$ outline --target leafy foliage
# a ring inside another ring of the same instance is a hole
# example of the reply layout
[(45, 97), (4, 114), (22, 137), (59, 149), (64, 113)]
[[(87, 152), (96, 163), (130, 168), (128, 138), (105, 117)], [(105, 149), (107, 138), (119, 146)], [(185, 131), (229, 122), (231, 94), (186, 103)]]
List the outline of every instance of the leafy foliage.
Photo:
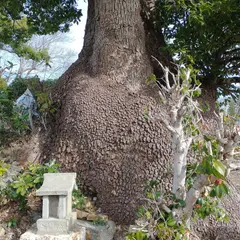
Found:
[(239, 66), (240, 46), (240, 6), (238, 0), (193, 0), (195, 1), (184, 0), (170, 1), (162, 0), (157, 1), (158, 6), (157, 11), (157, 23), (156, 28), (161, 27), (168, 44), (167, 49), (181, 63), (187, 64), (192, 64), (194, 68), (199, 70), (199, 77), (202, 83), (216, 85), (219, 89), (221, 94), (231, 94), (233, 96), (240, 91), (230, 84), (240, 82), (239, 74), (240, 64)]
[(73, 190), (72, 195), (73, 199), (72, 197), (72, 204), (73, 208), (76, 208), (82, 210), (85, 208), (86, 200), (85, 196), (83, 195), (81, 191), (77, 190)]
[(57, 80), (52, 80), (50, 79), (46, 81), (42, 81), (37, 77), (24, 79), (22, 78), (17, 78), (12, 81), (9, 86), (4, 78), (0, 78), (0, 129), (1, 133), (0, 140), (0, 145), (2, 145), (15, 136), (23, 135), (30, 132), (29, 121), (29, 114), (25, 111), (17, 108), (14, 102), (19, 97), (25, 92), (27, 88), (32, 92), (36, 100), (39, 112), (46, 122), (46, 118), (48, 114), (52, 114), (56, 111), (49, 96), (49, 92), (55, 84)]
[(9, 227), (16, 227), (17, 226), (17, 222), (20, 220), (15, 217), (12, 217), (8, 220), (7, 225)]
[(14, 106), (14, 101), (12, 97), (12, 93), (8, 86), (7, 85), (6, 81), (2, 78), (0, 78), (0, 133), (1, 131), (0, 138), (0, 145), (7, 141), (8, 138), (10, 138), (15, 135), (24, 134), (29, 129), (28, 124), (28, 115), (24, 113), (19, 112), (15, 105)]
[(30, 163), (25, 167), (22, 170), (16, 177), (14, 181), (7, 186), (7, 187), (2, 194), (8, 198), (8, 199), (17, 201), (20, 203), (20, 207), (23, 211), (26, 208), (27, 204), (27, 196), (33, 191), (37, 189), (42, 185), (43, 181), (43, 177), (44, 173), (54, 173), (59, 172), (59, 169), (60, 165), (55, 163), (55, 161), (50, 161), (50, 162), (43, 165)]
[(4, 175), (7, 171), (9, 169), (10, 165), (1, 160), (0, 161), (0, 177)]
[(215, 217), (218, 221), (223, 221), (227, 222), (229, 221), (229, 217), (228, 217), (226, 212), (225, 211), (220, 205), (219, 201), (218, 201), (214, 198), (207, 196), (200, 198), (196, 201), (195, 208), (195, 213), (196, 213), (194, 217), (195, 219), (198, 217), (203, 219), (211, 215)]
[[(217, 220), (224, 221), (228, 220), (226, 213), (219, 205), (218, 199), (229, 193), (228, 187), (226, 183), (226, 179), (230, 171), (229, 164), (233, 158), (233, 152), (239, 144), (240, 138), (238, 128), (236, 128), (236, 118), (230, 118), (222, 113), (216, 114), (217, 119), (215, 124), (218, 125), (218, 129), (214, 131), (210, 126), (205, 126), (203, 119), (200, 114), (201, 110), (194, 98), (200, 95), (198, 83), (195, 78), (191, 78), (190, 70), (184, 66), (176, 75), (170, 72), (173, 82), (172, 86), (169, 81), (169, 69), (159, 64), (165, 72), (165, 85), (158, 83), (161, 102), (167, 106), (169, 115), (160, 117), (161, 121), (173, 135), (172, 139), (173, 159), (173, 185), (171, 193), (158, 190), (156, 181), (151, 181), (149, 185), (146, 189), (146, 198), (143, 199), (145, 203), (140, 209), (138, 213), (138, 218), (134, 231), (128, 235), (128, 239), (189, 239), (191, 216), (192, 218), (195, 206), (195, 215), (201, 218), (205, 218), (211, 215), (215, 216)], [(195, 152), (194, 156), (195, 160), (194, 164), (189, 163), (187, 158), (190, 144)], [(156, 82), (156, 78), (153, 75), (147, 80)], [(183, 190), (178, 192), (179, 188)]]
[(161, 194), (158, 189), (158, 181), (150, 181), (150, 182), (145, 189), (146, 198), (145, 201), (145, 205), (141, 206), (137, 214), (138, 217), (139, 227), (141, 230), (136, 229), (136, 232), (129, 233), (126, 239), (130, 240), (141, 239), (139, 240), (160, 239), (176, 239), (180, 240), (188, 239), (187, 235), (189, 231), (188, 227), (183, 223), (178, 222), (176, 218), (173, 216), (171, 211), (167, 212), (160, 209), (161, 201), (164, 198), (167, 202), (167, 206), (169, 210), (174, 209), (172, 208), (179, 209), (185, 206), (185, 201), (177, 199), (170, 193), (164, 196), (162, 192)]
[(105, 226), (107, 222), (105, 218), (101, 216), (96, 216), (98, 217), (94, 220), (93, 221), (92, 223), (95, 225), (100, 226)]
[(46, 48), (40, 51), (32, 48), (25, 43), (35, 34), (43, 35), (56, 33), (58, 31), (64, 32), (68, 31), (72, 23), (78, 23), (82, 15), (81, 10), (77, 8), (76, 0), (64, 0), (60, 1), (56, 0), (50, 1), (43, 1), (33, 0), (29, 1), (25, 0), (21, 1), (15, 0), (8, 0), (0, 2), (0, 49), (4, 49), (8, 51), (16, 53), (18, 56), (22, 56), (28, 59), (32, 59), (37, 61), (44, 60), (49, 64), (49, 58)]

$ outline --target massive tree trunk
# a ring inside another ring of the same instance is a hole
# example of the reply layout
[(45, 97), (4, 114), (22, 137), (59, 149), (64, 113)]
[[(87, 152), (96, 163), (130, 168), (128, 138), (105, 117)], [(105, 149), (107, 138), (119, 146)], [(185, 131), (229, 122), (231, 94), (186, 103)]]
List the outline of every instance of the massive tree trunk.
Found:
[[(154, 30), (150, 12), (152, 1), (136, 0), (127, 1), (111, 0), (88, 0), (88, 18), (83, 48), (78, 59), (59, 80), (53, 95), (58, 109), (48, 141), (48, 145), (54, 158), (61, 162), (64, 170), (69, 171), (77, 171), (79, 179), (87, 191), (92, 191), (97, 197), (98, 206), (114, 220), (124, 224), (133, 222), (145, 185), (146, 180), (157, 179), (164, 185), (166, 189), (170, 189), (171, 179), (171, 143), (169, 133), (157, 120), (146, 118), (146, 108), (155, 111), (165, 111), (159, 104), (158, 98), (155, 90), (145, 84), (145, 80), (153, 72), (157, 72), (157, 68), (151, 60), (151, 54), (167, 64), (168, 60), (159, 51), (159, 47), (164, 45), (163, 36), (158, 32)], [(45, 152), (45, 156), (51, 156)]]
[(162, 35), (154, 31), (154, 27), (150, 23), (147, 15), (148, 5), (141, 5), (146, 1), (134, 0), (129, 1), (109, 0), (89, 0), (88, 17), (83, 48), (78, 59), (59, 80), (53, 96), (58, 106), (58, 110), (53, 128), (49, 138), (53, 157), (62, 163), (64, 170), (69, 171), (77, 171), (80, 179), (86, 189), (97, 195), (98, 204), (102, 211), (106, 213), (117, 222), (124, 223), (129, 223), (134, 221), (145, 183), (149, 179), (158, 179), (170, 188), (171, 175), (170, 154), (171, 149), (170, 137), (167, 130), (158, 122), (151, 119), (146, 119), (146, 110), (159, 105), (157, 95), (152, 88), (146, 85), (146, 80), (154, 70), (154, 65), (151, 61), (152, 54), (166, 62), (166, 59), (158, 53), (158, 48), (164, 44)]

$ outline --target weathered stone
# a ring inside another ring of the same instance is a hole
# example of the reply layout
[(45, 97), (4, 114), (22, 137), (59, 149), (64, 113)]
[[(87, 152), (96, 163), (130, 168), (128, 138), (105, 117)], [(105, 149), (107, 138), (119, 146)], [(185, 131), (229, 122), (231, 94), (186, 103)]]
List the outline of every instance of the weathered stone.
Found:
[(72, 192), (75, 187), (76, 189), (76, 173), (45, 173), (44, 176), (44, 180), (43, 184), (40, 189), (36, 191), (36, 196), (43, 196), (42, 213), (42, 218), (37, 221), (38, 234), (67, 234), (70, 229), (75, 225), (77, 217), (77, 213), (72, 211)]
[(0, 238), (4, 236), (6, 232), (4, 228), (2, 227), (0, 227)]
[(80, 226), (86, 228), (86, 231), (91, 233), (92, 235), (92, 240), (112, 240), (114, 236), (116, 230), (116, 226), (114, 222), (113, 221), (109, 221), (105, 224), (107, 225), (101, 226), (95, 225), (89, 222), (80, 220), (77, 220), (77, 222), (76, 226)]
[(50, 218), (52, 219), (39, 219), (37, 222), (37, 223), (38, 234), (46, 234), (44, 233), (53, 234), (64, 234), (68, 232), (70, 223), (65, 219), (56, 219)]
[(77, 214), (77, 219), (83, 220), (94, 221), (98, 220), (99, 218), (104, 221), (107, 222), (108, 220), (108, 216), (104, 215), (101, 215), (93, 213), (86, 212), (78, 209), (75, 209), (75, 210)]
[(82, 211), (77, 209), (75, 210), (77, 214), (77, 218), (80, 219), (87, 219), (87, 216), (90, 214), (88, 212)]
[(90, 221), (95, 221), (99, 219), (103, 220), (104, 221), (108, 221), (108, 216), (104, 215), (99, 215), (92, 213), (87, 215), (87, 220)]
[(99, 218), (98, 215), (97, 215), (93, 213), (87, 215), (87, 220), (90, 221), (95, 221)]
[(92, 240), (92, 233), (88, 231), (86, 233), (86, 240)]
[(37, 196), (47, 196), (62, 195), (66, 195), (75, 188), (76, 184), (75, 180), (76, 178), (76, 173), (48, 173), (44, 174), (44, 180), (43, 184), (40, 189), (37, 190), (36, 193)]
[(41, 235), (37, 233), (37, 229), (36, 224), (34, 224), (31, 229), (26, 232), (22, 235), (21, 234), (20, 240), (85, 240), (86, 238), (86, 231), (84, 227), (80, 227), (76, 228), (76, 231), (69, 232), (68, 234), (63, 234), (53, 235), (47, 234)]

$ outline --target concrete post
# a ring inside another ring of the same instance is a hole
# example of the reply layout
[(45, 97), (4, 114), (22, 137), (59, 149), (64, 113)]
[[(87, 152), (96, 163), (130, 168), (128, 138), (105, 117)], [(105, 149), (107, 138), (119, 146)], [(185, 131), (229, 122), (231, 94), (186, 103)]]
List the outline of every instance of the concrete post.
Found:
[(62, 195), (60, 195), (59, 198), (58, 211), (58, 215), (59, 219), (64, 219), (66, 216), (67, 208), (66, 210), (67, 206), (67, 202), (66, 201), (67, 197)]
[(49, 200), (48, 196), (43, 196), (43, 200), (42, 215), (43, 220), (44, 219), (48, 219), (49, 217)]
[(67, 215), (71, 215), (72, 211), (72, 192), (70, 192), (69, 194), (68, 192), (67, 199)]

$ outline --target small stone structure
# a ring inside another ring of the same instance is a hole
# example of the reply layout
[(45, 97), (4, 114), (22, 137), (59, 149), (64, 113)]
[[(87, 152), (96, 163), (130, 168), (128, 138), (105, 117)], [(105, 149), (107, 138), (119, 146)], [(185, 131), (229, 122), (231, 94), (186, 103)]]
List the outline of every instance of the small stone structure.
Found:
[(36, 191), (36, 196), (43, 196), (42, 218), (37, 221), (37, 234), (51, 234), (55, 235), (60, 234), (68, 234), (70, 230), (74, 227), (77, 219), (77, 215), (76, 212), (72, 212), (72, 192), (76, 187), (76, 173), (45, 173), (44, 176), (44, 180), (43, 184), (40, 189)]

